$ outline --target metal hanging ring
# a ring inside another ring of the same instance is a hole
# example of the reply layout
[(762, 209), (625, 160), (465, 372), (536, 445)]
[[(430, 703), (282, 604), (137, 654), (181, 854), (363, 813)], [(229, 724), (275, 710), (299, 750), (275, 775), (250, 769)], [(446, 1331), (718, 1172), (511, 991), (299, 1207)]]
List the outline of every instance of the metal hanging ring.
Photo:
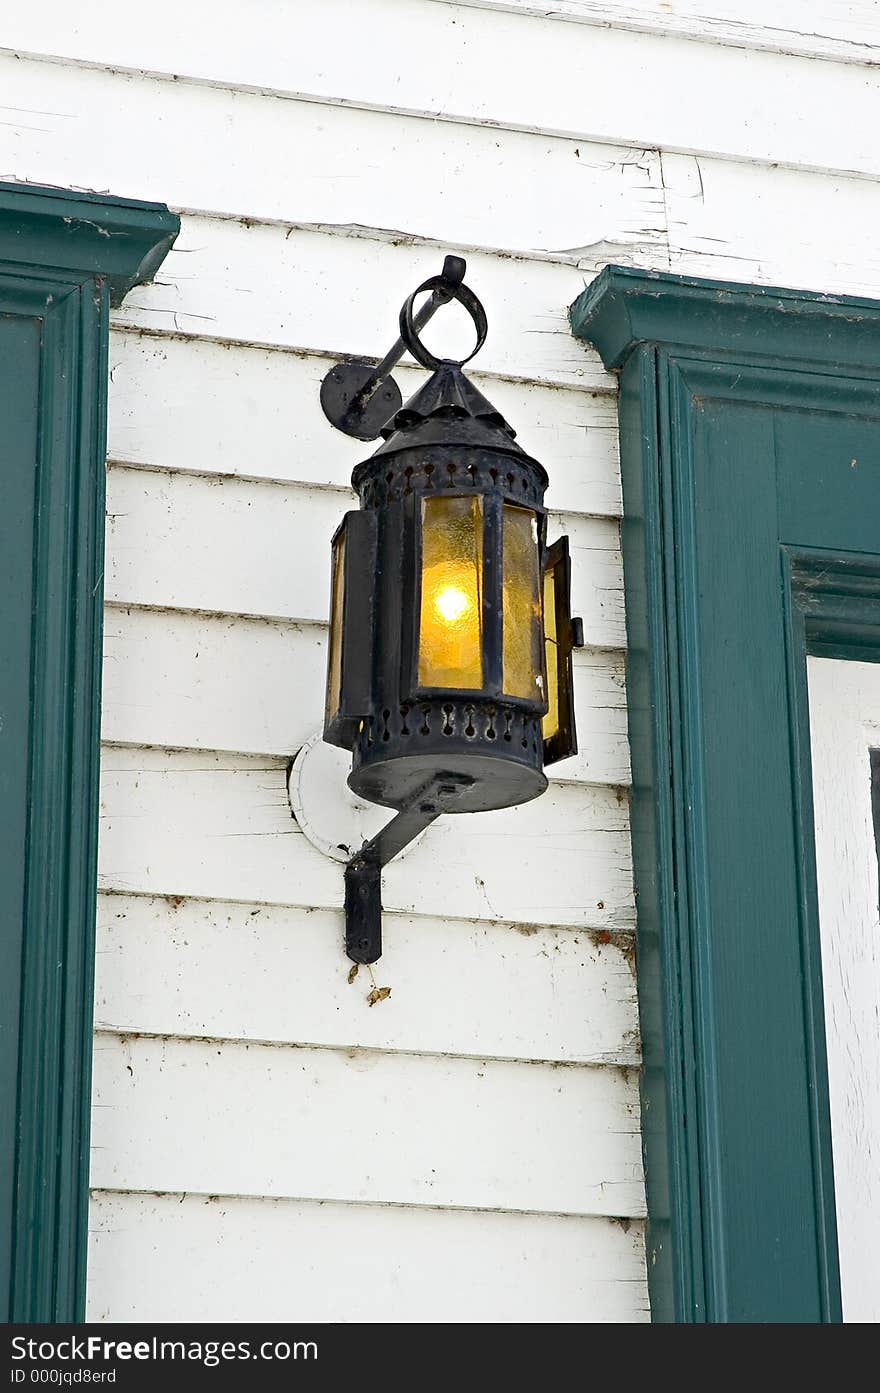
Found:
[[(452, 286), (444, 276), (435, 276), (422, 283), (409, 297), (401, 309), (399, 320), (401, 340), (414, 358), (425, 368), (434, 371), (444, 362), (453, 362), (460, 367), (470, 361), (485, 343), (488, 327), (486, 313), (481, 303), (474, 293), (463, 284)], [(434, 356), (419, 339), (414, 322), (414, 302), (419, 295), (427, 291), (439, 291), (443, 293), (443, 303), (455, 298), (470, 314), (477, 333), (477, 342), (471, 353), (461, 360), (441, 360)]]

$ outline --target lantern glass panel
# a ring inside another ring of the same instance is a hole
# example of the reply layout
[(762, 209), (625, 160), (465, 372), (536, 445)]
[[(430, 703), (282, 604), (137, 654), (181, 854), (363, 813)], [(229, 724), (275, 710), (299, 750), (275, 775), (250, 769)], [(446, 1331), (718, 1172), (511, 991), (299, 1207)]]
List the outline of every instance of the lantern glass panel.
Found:
[(421, 500), (421, 593), (419, 635), (418, 680), (421, 687), (478, 690), (483, 686), (482, 646), (483, 530), (482, 498), (478, 497), (438, 496)]
[(542, 735), (545, 742), (551, 740), (558, 734), (560, 725), (558, 665), (558, 644), (555, 577), (553, 570), (547, 570), (544, 575), (543, 592), (544, 618), (544, 634), (546, 655), (547, 693), (548, 710), (542, 721)]
[(328, 665), (325, 711), (325, 721), (330, 721), (339, 709), (341, 698), (343, 617), (345, 581), (345, 526), (337, 532), (332, 545), (331, 598), (331, 612)]
[(541, 707), (545, 702), (542, 641), (542, 606), (538, 519), (531, 510), (505, 503), (503, 507), (503, 673), (502, 688), (505, 695), (530, 701)]

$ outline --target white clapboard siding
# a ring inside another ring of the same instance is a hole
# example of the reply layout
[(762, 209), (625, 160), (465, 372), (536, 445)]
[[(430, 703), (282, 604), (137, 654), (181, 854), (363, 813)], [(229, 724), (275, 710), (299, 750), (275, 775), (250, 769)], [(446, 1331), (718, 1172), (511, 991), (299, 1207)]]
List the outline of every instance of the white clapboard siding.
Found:
[[(220, 339), (376, 357), (388, 348), (400, 306), (418, 284), (440, 271), (444, 252), (463, 248), (367, 229), (321, 229), (237, 219), (184, 215), (180, 234), (153, 284), (134, 288), (111, 320), (115, 325), (166, 329)], [(568, 307), (609, 257), (605, 244), (575, 249), (568, 258), (508, 255), (468, 249), (468, 283), (477, 288), (492, 327), (479, 359), (481, 370), (571, 386), (608, 387), (615, 383), (595, 352), (573, 338), (568, 323)], [(453, 303), (425, 330), (425, 342), (440, 356), (463, 357), (473, 346), (473, 326), (461, 307)], [(638, 249), (625, 260), (667, 268), (666, 251)]]
[[(314, 224), (363, 224), (464, 243), (494, 245), (503, 229), (504, 246), (512, 250), (557, 249), (597, 242), (641, 245), (662, 239), (662, 189), (657, 155), (639, 148), (613, 147), (469, 124), (455, 126), (324, 103), (316, 103), (13, 57), (0, 51), (0, 82), (6, 118), (0, 128), (0, 167), (6, 176), (62, 185), (74, 169), (81, 186), (124, 190), (128, 196), (165, 201), (173, 206)], [(511, 199), (511, 184), (525, 168), (529, 171), (529, 198)], [(215, 147), (222, 141), (222, 159), (193, 158), (193, 151)]]
[[(164, 468), (348, 487), (353, 467), (372, 452), (376, 445), (351, 439), (329, 425), (319, 403), (320, 384), (334, 361), (325, 356), (253, 348), (159, 333), (146, 334), (116, 330), (111, 337), (108, 448), (112, 460)], [(513, 383), (477, 372), (468, 374), (515, 428), (519, 445), (542, 462), (550, 473), (547, 505), (562, 510), (617, 516), (621, 510), (615, 394)], [(424, 371), (401, 365), (393, 371), (405, 400), (427, 380)], [(392, 313), (376, 324), (376, 353), (382, 352), (395, 331)]]
[[(550, 384), (609, 390), (615, 385), (593, 350), (571, 336), (567, 308), (603, 265), (613, 263), (741, 280), (870, 295), (876, 293), (878, 257), (871, 238), (880, 199), (875, 181), (664, 154), (663, 169), (669, 183), (665, 246), (630, 249), (607, 243), (572, 248), (567, 258), (497, 256), (483, 250), (467, 251), (468, 279), (485, 302), (492, 330), (478, 362), (483, 370)], [(155, 285), (134, 290), (113, 323), (296, 349), (375, 357), (389, 345), (396, 308), (420, 280), (438, 271), (447, 246), (362, 229), (350, 237), (333, 231), (190, 216)], [(462, 311), (453, 305), (425, 331), (432, 348), (461, 357), (472, 343), (472, 330)]]
[(874, 663), (809, 657), (808, 670), (817, 882), (831, 1136), (843, 1320), (852, 1323), (880, 1322), (880, 1198), (877, 1181), (880, 1146), (880, 920), (878, 916), (878, 847), (871, 753), (880, 747), (880, 668)]
[(880, 170), (880, 150), (874, 135), (880, 78), (874, 68), (603, 27), (562, 24), (544, 17), (420, 0), (323, 0), (320, 5), (278, 3), (261, 7), (260, 22), (236, 0), (180, 6), (171, 0), (154, 0), (149, 27), (136, 22), (126, 7), (109, 8), (103, 0), (83, 0), (73, 9), (57, 0), (3, 18), (5, 47), (258, 89), (308, 95), (345, 103), (637, 145), (874, 174)]
[[(113, 466), (108, 470), (105, 598), (117, 603), (217, 611), (325, 623), (329, 612), (329, 541), (346, 510), (357, 505), (354, 495), (346, 491)], [(583, 618), (586, 641), (593, 646), (623, 647), (625, 640), (622, 569), (617, 520), (552, 514), (549, 523), (550, 540), (567, 531), (572, 544), (572, 605)]]
[(880, 221), (880, 182), (665, 154), (662, 158), (666, 193), (671, 270), (679, 272), (726, 279), (795, 286), (831, 292), (876, 296), (880, 282), (880, 256), (876, 230)]
[[(291, 816), (285, 783), (286, 761), (242, 756), (106, 747), (103, 752), (99, 887), (112, 890), (330, 908), (342, 906), (343, 866), (321, 854), (301, 834)], [(404, 859), (390, 863), (383, 875), (383, 902), (390, 911), (600, 929), (631, 928), (634, 920), (627, 801), (622, 791), (592, 785), (556, 784), (537, 800), (506, 811), (442, 817)]]
[[(90, 1213), (87, 1314), (88, 1321), (343, 1323), (574, 1323), (643, 1322), (649, 1320), (642, 1224), (607, 1220), (340, 1204), (98, 1192), (93, 1195)], [(365, 1366), (382, 1359), (381, 1347), (366, 1343)], [(355, 1168), (357, 1151), (349, 1151), (350, 1163)]]
[(347, 509), (356, 506), (355, 496), (346, 491), (252, 482), (229, 478), (112, 467), (107, 472), (107, 510), (105, 598), (116, 603), (176, 607), (325, 623), (329, 614), (329, 541)]
[(98, 1034), (94, 1047), (91, 1183), (95, 1188), (173, 1191), (621, 1216), (644, 1213), (636, 1080), (633, 1073), (615, 1068), (493, 1061), (360, 1050), (346, 1051)]
[(350, 962), (344, 957), (342, 913), (155, 897), (103, 894), (98, 904), (95, 1017), (97, 1029), (142, 1034), (397, 1050), (410, 1052), (632, 1066), (639, 1062), (635, 980), (631, 940), (553, 928), (522, 931), (500, 924), (386, 915), (386, 950), (375, 970), (376, 981), (391, 987), (391, 996), (371, 1006), (368, 997), (373, 982), (366, 967), (349, 983)]
[[(326, 630), (317, 626), (110, 606), (105, 614), (102, 735), (107, 742), (276, 755), (294, 754), (321, 725), (326, 671)], [(549, 775), (560, 780), (628, 784), (629, 772), (623, 656), (610, 650), (583, 650), (574, 655), (579, 754), (552, 767)]]
[[(615, 386), (595, 352), (572, 336), (567, 319), (569, 306), (602, 265), (610, 261), (673, 269), (717, 277), (868, 294), (876, 293), (876, 255), (869, 236), (877, 215), (878, 195), (872, 182), (778, 170), (765, 171), (717, 161), (705, 162), (664, 156), (670, 179), (670, 253), (620, 256), (614, 247), (577, 248), (568, 261), (468, 252), (468, 279), (485, 302), (492, 330), (479, 358), (482, 369), (516, 379), (591, 389)], [(423, 278), (438, 272), (445, 247), (374, 232), (343, 233), (197, 216), (185, 218), (178, 246), (170, 253), (155, 284), (135, 289), (114, 317), (114, 325), (168, 330), (215, 339), (340, 354), (375, 356), (388, 346), (397, 307)], [(472, 343), (472, 328), (456, 305), (433, 321), (426, 336), (438, 352), (460, 357)]]
[(775, 0), (771, 9), (764, 0), (641, 0), (637, 3), (619, 4), (611, 0), (455, 0), (458, 5), (536, 15), (548, 18), (735, 45), (853, 62), (874, 62), (880, 39), (880, 14), (875, 0)]

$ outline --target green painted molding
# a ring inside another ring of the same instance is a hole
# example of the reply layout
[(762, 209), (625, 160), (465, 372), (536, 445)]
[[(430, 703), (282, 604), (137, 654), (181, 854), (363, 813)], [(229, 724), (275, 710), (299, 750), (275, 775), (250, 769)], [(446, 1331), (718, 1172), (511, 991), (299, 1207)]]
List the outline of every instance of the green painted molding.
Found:
[(834, 1322), (841, 1316), (812, 821), (806, 654), (880, 658), (880, 472), (866, 465), (880, 456), (880, 304), (845, 297), (735, 285), (609, 266), (571, 307), (571, 328), (620, 373), (619, 422), (624, 499), (623, 542), (628, 638), (628, 715), (633, 767), (632, 840), (638, 907), (638, 980), (643, 1049), (642, 1113), (648, 1208), (648, 1276), (655, 1321)]
[(117, 307), (131, 287), (152, 280), (179, 231), (179, 218), (162, 205), (44, 187), (0, 182), (0, 262), (72, 273), (79, 278), (99, 277), (110, 284), (110, 306)]
[(652, 343), (680, 350), (693, 349), (721, 362), (727, 353), (736, 353), (753, 364), (782, 360), (829, 366), (835, 372), (844, 364), (880, 370), (880, 303), (866, 299), (779, 288), (721, 282), (634, 268), (607, 266), (582, 293), (569, 310), (573, 334), (594, 344), (608, 369), (619, 369), (637, 345)]
[(0, 827), (0, 943), (4, 962), (0, 1000), (0, 1316), (15, 1322), (64, 1322), (83, 1318), (86, 1261), (98, 794), (108, 320), (110, 303), (155, 271), (173, 240), (179, 221), (163, 206), (0, 183), (0, 425), (4, 440), (0, 518), (0, 790), (5, 812)]

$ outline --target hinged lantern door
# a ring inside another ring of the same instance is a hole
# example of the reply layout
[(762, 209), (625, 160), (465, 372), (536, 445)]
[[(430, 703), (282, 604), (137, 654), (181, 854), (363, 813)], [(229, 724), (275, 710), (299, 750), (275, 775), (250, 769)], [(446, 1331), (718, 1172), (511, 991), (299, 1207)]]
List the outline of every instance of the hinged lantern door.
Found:
[(371, 709), (371, 691), (377, 536), (376, 517), (369, 513), (354, 511), (347, 513), (332, 539), (331, 554), (331, 606), (325, 705), (324, 738), (330, 743), (351, 749), (362, 721)]
[(563, 537), (554, 543), (547, 551), (543, 576), (543, 618), (547, 676), (547, 711), (542, 724), (545, 766), (578, 753), (574, 710), (572, 650), (583, 643), (581, 620), (572, 620), (570, 599), (571, 573), (569, 538)]

